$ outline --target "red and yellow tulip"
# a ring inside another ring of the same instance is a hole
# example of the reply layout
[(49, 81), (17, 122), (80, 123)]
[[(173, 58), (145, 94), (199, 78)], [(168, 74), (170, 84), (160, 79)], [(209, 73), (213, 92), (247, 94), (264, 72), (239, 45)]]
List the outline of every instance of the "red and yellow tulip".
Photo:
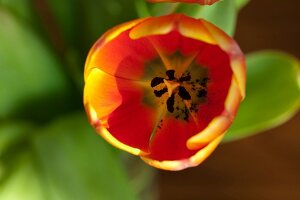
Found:
[(211, 5), (220, 0), (148, 0), (148, 1), (153, 3), (168, 2), (172, 2), (176, 3), (174, 2), (183, 3), (197, 3), (203, 5)]
[(207, 158), (220, 142), (224, 134), (231, 124), (236, 114), (239, 105), (245, 94), (245, 63), (243, 54), (234, 40), (221, 30), (207, 21), (194, 19), (181, 14), (174, 14), (166, 16), (144, 18), (125, 23), (113, 28), (104, 34), (93, 46), (86, 61), (85, 72), (84, 105), (91, 124), (99, 134), (114, 146), (141, 157), (147, 163), (155, 167), (167, 170), (179, 170), (197, 165)]

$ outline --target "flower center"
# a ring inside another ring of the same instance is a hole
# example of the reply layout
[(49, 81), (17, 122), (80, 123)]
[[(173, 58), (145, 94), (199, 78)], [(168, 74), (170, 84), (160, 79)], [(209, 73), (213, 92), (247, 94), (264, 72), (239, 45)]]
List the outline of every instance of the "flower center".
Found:
[(198, 112), (198, 105), (206, 99), (207, 93), (207, 83), (209, 79), (206, 76), (194, 79), (192, 77), (189, 71), (187, 71), (179, 77), (175, 77), (175, 70), (166, 70), (166, 77), (157, 77), (153, 78), (151, 82), (151, 86), (153, 89), (154, 95), (158, 98), (162, 98), (163, 104), (166, 104), (167, 109), (169, 113), (173, 115), (177, 119), (182, 119), (188, 121), (190, 115)]
[(181, 85), (177, 82), (173, 81), (169, 81), (165, 79), (164, 80), (163, 79), (164, 83), (167, 87), (167, 89), (169, 97), (172, 97), (170, 96), (174, 93), (178, 86), (179, 86)]

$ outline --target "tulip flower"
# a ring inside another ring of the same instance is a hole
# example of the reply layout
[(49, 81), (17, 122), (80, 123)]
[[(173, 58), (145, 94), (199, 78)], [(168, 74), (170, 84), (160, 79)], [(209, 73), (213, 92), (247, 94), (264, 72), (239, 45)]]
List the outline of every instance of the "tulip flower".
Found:
[(153, 3), (168, 2), (172, 2), (176, 3), (174, 2), (183, 3), (197, 3), (203, 5), (211, 5), (220, 0), (148, 0), (148, 1)]
[(85, 66), (85, 72), (84, 105), (91, 124), (99, 134), (114, 146), (141, 157), (146, 163), (158, 168), (168, 170), (179, 170), (189, 167), (196, 166), (209, 156), (219, 143), (235, 117), (239, 105), (245, 94), (245, 65), (244, 56), (237, 44), (232, 38), (214, 25), (202, 19), (197, 20), (181, 14), (173, 14), (165, 16), (142, 18), (114, 27), (103, 35), (94, 45), (90, 51)]

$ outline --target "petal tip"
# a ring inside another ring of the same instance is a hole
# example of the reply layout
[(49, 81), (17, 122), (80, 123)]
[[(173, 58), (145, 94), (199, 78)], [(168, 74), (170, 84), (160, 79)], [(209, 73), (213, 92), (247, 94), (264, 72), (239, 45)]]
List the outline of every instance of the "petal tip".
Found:
[(187, 142), (187, 147), (191, 150), (195, 150), (201, 148), (206, 145), (208, 144), (208, 145), (215, 139), (226, 132), (226, 131), (232, 122), (232, 118), (228, 112), (224, 111), (220, 116), (214, 118), (206, 128), (199, 133), (190, 138)]

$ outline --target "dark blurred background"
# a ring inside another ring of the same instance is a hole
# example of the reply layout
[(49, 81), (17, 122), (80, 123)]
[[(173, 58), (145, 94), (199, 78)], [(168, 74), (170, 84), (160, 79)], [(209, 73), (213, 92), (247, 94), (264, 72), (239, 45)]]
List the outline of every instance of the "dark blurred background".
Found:
[[(159, 171), (159, 180), (160, 200), (200, 200), (202, 199), (211, 200), (300, 200), (300, 112), (291, 121), (279, 127), (249, 138), (221, 145), (217, 149), (204, 163), (197, 167), (178, 172), (171, 172)], [(252, 0), (240, 13), (235, 37), (238, 42), (245, 53), (266, 49), (276, 49), (286, 51), (300, 59), (300, 0)]]

